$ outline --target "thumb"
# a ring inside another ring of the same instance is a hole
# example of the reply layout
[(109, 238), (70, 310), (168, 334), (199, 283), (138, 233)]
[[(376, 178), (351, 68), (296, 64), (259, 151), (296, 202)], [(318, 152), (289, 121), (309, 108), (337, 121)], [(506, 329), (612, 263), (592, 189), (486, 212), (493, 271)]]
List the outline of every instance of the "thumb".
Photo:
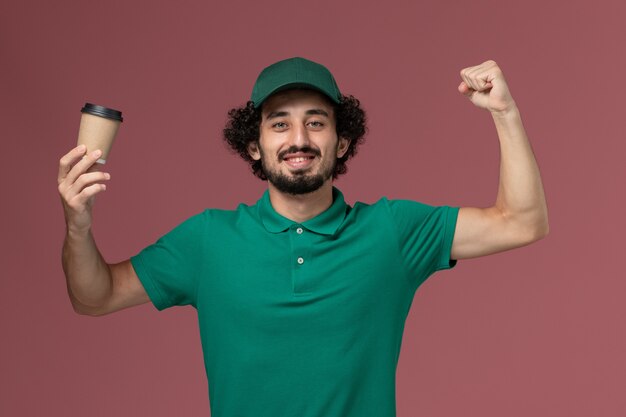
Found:
[(463, 81), (462, 81), (457, 88), (459, 92), (469, 97), (474, 93), (474, 90), (468, 87), (466, 83)]

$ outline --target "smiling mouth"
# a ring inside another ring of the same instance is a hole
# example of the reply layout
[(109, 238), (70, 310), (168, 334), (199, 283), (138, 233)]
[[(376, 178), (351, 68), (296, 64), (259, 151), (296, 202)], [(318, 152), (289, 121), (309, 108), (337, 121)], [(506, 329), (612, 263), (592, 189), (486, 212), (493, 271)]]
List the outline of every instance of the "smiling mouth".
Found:
[(296, 163), (303, 162), (305, 161), (314, 159), (314, 156), (305, 156), (303, 157), (297, 157), (283, 158), (284, 161)]
[(278, 155), (279, 160), (287, 166), (292, 172), (296, 173), (298, 172), (303, 173), (312, 167), (316, 158), (321, 156), (319, 151), (307, 146), (299, 148), (295, 146), (291, 146), (290, 148), (285, 150)]
[(290, 168), (294, 170), (299, 171), (308, 170), (311, 166), (315, 157), (314, 155), (300, 155), (296, 156), (287, 157), (283, 158), (283, 162)]

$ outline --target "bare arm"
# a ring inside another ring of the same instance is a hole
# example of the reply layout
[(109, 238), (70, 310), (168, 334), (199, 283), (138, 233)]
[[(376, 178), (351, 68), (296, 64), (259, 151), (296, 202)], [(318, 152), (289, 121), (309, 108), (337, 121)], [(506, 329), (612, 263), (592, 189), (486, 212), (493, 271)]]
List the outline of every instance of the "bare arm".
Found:
[(464, 81), (459, 87), (459, 91), (466, 95), (477, 106), (490, 111), (499, 137), (501, 161), (498, 193), (494, 205), (488, 208), (462, 207), (459, 212), (451, 256), (452, 260), (482, 256), (511, 249), (529, 244), (546, 236), (548, 232), (548, 212), (539, 169), (531, 146), (523, 126), (519, 110), (511, 96), (501, 71), (495, 62), (488, 61), (478, 66), (464, 69), (461, 74)]
[(82, 158), (85, 149), (75, 148), (61, 158), (59, 167), (58, 188), (63, 205), (66, 223), (66, 234), (62, 252), (62, 264), (66, 279), (68, 294), (75, 311), (80, 314), (95, 315), (105, 314), (150, 301), (129, 260), (116, 264), (107, 264), (98, 249), (91, 231), (91, 210), (96, 194), (106, 188), (100, 181), (108, 179), (107, 175), (91, 167), (100, 155), (95, 153)]

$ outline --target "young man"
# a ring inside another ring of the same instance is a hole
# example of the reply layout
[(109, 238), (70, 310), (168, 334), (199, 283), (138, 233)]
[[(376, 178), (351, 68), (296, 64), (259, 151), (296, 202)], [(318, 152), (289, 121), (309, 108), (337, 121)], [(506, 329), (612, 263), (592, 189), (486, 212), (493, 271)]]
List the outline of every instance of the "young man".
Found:
[(160, 310), (176, 305), (193, 305), (197, 310), (213, 417), (273, 416), (375, 417), (395, 415), (395, 375), (405, 320), (417, 287), (434, 272), (454, 267), (457, 260), (485, 255), (526, 245), (548, 234), (547, 210), (539, 172), (517, 108), (499, 68), (493, 60), (462, 70), (459, 91), (493, 116), (501, 146), (500, 187), (495, 205), (490, 208), (435, 207), (412, 201), (382, 199), (373, 204), (346, 205), (340, 191), (333, 187), (333, 179), (346, 172), (345, 162), (354, 155), (366, 132), (365, 115), (355, 97), (342, 95), (331, 73), (321, 65), (298, 57), (272, 64), (258, 76), (248, 105), (230, 111), (224, 139), (250, 164), (255, 175), (268, 182), (268, 190), (254, 206), (241, 205), (235, 210), (207, 209), (187, 219), (156, 242), (124, 262), (108, 265), (99, 253), (90, 231), (93, 196), (103, 189), (104, 173), (87, 171), (98, 157), (97, 152), (81, 160), (84, 150), (74, 149), (60, 160), (59, 187), (68, 226), (62, 257), (72, 304), (79, 314), (101, 315), (150, 301)]

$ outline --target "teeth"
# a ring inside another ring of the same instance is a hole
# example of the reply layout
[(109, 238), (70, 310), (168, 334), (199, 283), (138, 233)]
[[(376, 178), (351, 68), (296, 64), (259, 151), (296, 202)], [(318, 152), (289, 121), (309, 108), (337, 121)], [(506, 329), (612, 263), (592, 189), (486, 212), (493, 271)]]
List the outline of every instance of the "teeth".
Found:
[(310, 158), (303, 157), (300, 157), (296, 158), (290, 158), (289, 161), (294, 162), (302, 162), (309, 159)]

